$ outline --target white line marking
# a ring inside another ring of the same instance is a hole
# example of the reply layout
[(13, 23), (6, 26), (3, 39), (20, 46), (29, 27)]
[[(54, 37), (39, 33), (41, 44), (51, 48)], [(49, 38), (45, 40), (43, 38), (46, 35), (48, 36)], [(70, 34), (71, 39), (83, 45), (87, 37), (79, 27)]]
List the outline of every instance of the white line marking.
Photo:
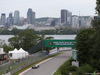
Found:
[(58, 70), (54, 70), (56, 71), (52, 71), (54, 72), (50, 75), (52, 75)]

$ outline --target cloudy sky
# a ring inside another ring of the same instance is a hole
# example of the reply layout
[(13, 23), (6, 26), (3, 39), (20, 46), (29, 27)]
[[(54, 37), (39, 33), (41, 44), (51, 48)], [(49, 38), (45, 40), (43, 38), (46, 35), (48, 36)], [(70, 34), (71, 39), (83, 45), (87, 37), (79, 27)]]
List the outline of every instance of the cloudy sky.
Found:
[(36, 18), (43, 17), (60, 17), (60, 11), (61, 9), (65, 9), (71, 12), (72, 12), (73, 15), (79, 15), (79, 11), (80, 13), (80, 15), (84, 16), (88, 16), (88, 15), (92, 16), (95, 15), (96, 0), (0, 0), (0, 14), (2, 13), (6, 13), (7, 17), (10, 12), (14, 12), (15, 10), (19, 10), (20, 12), (20, 16), (26, 17), (26, 15), (28, 8), (32, 8), (33, 11), (36, 12)]

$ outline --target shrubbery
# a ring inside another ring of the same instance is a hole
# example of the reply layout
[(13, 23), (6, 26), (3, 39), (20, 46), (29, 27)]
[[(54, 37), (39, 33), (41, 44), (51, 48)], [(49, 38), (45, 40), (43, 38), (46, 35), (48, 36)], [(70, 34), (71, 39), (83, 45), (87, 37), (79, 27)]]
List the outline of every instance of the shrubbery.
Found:
[(77, 68), (79, 69), (77, 70), (75, 75), (85, 75), (85, 71), (81, 68)]
[(87, 73), (91, 73), (95, 70), (88, 64), (86, 64), (82, 66), (82, 70), (83, 70)]
[(82, 65), (82, 67), (78, 68), (76, 72), (76, 75), (85, 75), (87, 73), (93, 73), (94, 69), (88, 64), (84, 64), (86, 65)]
[(56, 75), (69, 75), (69, 73), (72, 73), (74, 75), (85, 75), (87, 73), (93, 73), (94, 69), (88, 64), (85, 64), (78, 68), (79, 67), (73, 66), (71, 64), (71, 59), (67, 61), (53, 74)]
[(54, 75), (70, 75), (68, 74), (72, 71), (76, 71), (77, 69), (77, 67), (75, 66), (71, 66), (71, 59), (70, 59), (64, 63), (58, 70)]
[(70, 66), (68, 67), (69, 71), (77, 71), (77, 67), (75, 66)]

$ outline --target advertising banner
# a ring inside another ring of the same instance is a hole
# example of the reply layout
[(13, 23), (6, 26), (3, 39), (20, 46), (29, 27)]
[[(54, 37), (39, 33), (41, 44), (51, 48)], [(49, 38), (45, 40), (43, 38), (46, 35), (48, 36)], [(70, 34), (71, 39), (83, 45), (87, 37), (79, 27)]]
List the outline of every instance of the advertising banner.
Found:
[(45, 40), (45, 47), (74, 47), (74, 44), (77, 42), (74, 40), (61, 40), (51, 39), (53, 40), (49, 39), (51, 40)]

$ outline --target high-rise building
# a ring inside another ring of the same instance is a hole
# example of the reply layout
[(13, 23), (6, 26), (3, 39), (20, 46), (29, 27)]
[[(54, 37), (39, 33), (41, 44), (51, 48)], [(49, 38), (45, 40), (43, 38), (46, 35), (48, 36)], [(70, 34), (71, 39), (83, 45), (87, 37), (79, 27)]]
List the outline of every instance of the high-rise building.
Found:
[(62, 11), (61, 9), (61, 25), (63, 23), (67, 23), (67, 10), (63, 9)]
[(17, 9), (14, 13), (14, 24), (19, 25), (20, 15), (19, 11)]
[(94, 18), (90, 17), (86, 19), (86, 26), (87, 28), (92, 27), (91, 23), (93, 19)]
[(71, 25), (72, 23), (72, 12), (67, 11), (69, 10), (64, 9), (62, 10), (61, 11), (61, 24)]
[(68, 10), (67, 15), (67, 21), (68, 25), (72, 25), (72, 12), (69, 12)]
[(85, 21), (83, 17), (80, 16), (79, 19), (79, 26), (84, 26), (85, 25)]
[(1, 25), (6, 25), (6, 15), (7, 14), (3, 13), (1, 15)]
[(27, 20), (28, 24), (31, 24), (35, 25), (35, 12), (32, 11), (32, 9), (28, 9), (27, 16)]
[(9, 26), (13, 25), (13, 18), (12, 13), (9, 13), (9, 17), (7, 19), (7, 23)]
[(79, 27), (79, 17), (75, 15), (73, 16), (72, 17), (72, 27), (78, 29)]

